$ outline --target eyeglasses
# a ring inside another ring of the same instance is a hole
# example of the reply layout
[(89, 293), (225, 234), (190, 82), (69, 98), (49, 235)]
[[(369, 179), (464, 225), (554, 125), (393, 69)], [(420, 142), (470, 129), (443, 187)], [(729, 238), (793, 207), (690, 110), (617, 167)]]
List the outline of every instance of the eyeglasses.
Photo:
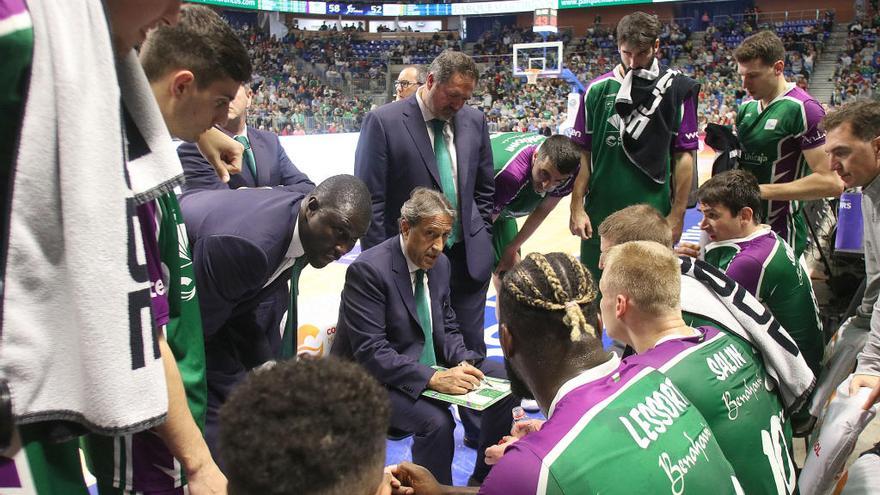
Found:
[(416, 82), (409, 81), (403, 80), (396, 80), (394, 83), (395, 86), (401, 88), (406, 88), (412, 85), (417, 85), (420, 83)]

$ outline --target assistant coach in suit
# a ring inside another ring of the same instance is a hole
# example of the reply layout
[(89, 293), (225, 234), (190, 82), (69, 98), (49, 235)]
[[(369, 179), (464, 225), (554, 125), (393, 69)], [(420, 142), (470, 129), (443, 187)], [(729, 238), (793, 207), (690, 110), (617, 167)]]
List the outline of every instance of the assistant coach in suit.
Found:
[(178, 147), (178, 154), (185, 173), (184, 192), (199, 189), (235, 189), (243, 187), (271, 187), (308, 194), (315, 186), (313, 182), (293, 164), (281, 144), (278, 136), (274, 133), (257, 129), (247, 125), (247, 111), (251, 103), (253, 92), (247, 85), (241, 85), (238, 90), (236, 96), (229, 104), (228, 119), (222, 130), (245, 146), (240, 173), (230, 175), (228, 183), (223, 183), (211, 165), (204, 158), (195, 144), (185, 143)]
[(279, 356), (278, 321), (268, 321), (275, 315), (263, 307), (275, 304), (274, 296), (278, 290), (286, 290), (287, 282), (297, 283), (290, 274), (308, 264), (319, 269), (347, 254), (366, 230), (369, 222), (369, 192), (360, 180), (350, 175), (337, 175), (327, 179), (307, 195), (297, 192), (267, 189), (227, 190), (198, 190), (183, 194), (180, 203), (190, 242), (206, 345), (208, 400), (206, 438), (213, 453), (217, 453), (217, 410), (248, 371)]
[[(455, 212), (442, 193), (428, 188), (417, 188), (402, 207), (399, 234), (365, 251), (348, 268), (340, 305), (336, 338), (330, 354), (351, 359), (362, 365), (387, 388), (392, 407), (391, 427), (415, 434), (412, 450), (413, 461), (428, 468), (440, 480), (451, 483), (451, 465), (454, 449), (453, 432), (456, 425), (447, 403), (420, 396), (425, 389), (454, 394), (463, 394), (477, 386), (485, 373), (493, 376), (507, 378), (501, 363), (487, 360), (465, 347), (451, 306), (449, 289), (450, 263), (442, 251), (454, 223)], [(489, 470), (484, 459), (485, 449), (497, 443), (510, 429), (510, 411), (521, 399), (509, 396), (479, 414), (481, 427), (472, 482), (482, 482)], [(446, 371), (436, 371), (432, 365), (447, 367)]]
[(355, 175), (366, 183), (372, 198), (372, 222), (361, 246), (366, 250), (397, 234), (400, 209), (415, 187), (422, 186), (442, 191), (449, 200), (457, 214), (450, 240), (444, 251), (451, 263), (451, 299), (466, 346), (484, 357), (486, 353), (483, 331), (485, 300), (493, 264), (491, 240), (491, 216), (494, 192), (493, 162), (485, 118), (482, 112), (465, 105), (472, 94), (478, 77), (476, 65), (470, 57), (460, 52), (445, 51), (431, 63), (425, 84), (411, 97), (385, 105), (367, 114), (363, 122), (355, 156)]

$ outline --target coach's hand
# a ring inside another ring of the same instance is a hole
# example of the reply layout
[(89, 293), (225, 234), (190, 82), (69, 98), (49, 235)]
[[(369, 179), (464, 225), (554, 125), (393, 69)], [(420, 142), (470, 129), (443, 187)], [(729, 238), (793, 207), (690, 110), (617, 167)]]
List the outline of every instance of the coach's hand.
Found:
[(570, 230), (572, 234), (579, 237), (583, 240), (586, 240), (592, 237), (592, 226), (588, 215), (580, 205), (573, 205), (571, 209), (570, 222)]
[(436, 371), (429, 381), (428, 388), (438, 392), (456, 395), (464, 394), (478, 387), (484, 376), (480, 370), (471, 365), (463, 362), (461, 365), (450, 368), (444, 371)]
[(231, 174), (237, 174), (241, 172), (242, 162), (242, 158), (245, 146), (231, 138), (218, 129), (212, 127), (207, 131), (200, 135), (197, 144), (199, 150), (209, 163), (214, 167), (217, 174), (224, 183), (228, 182)]
[(698, 244), (687, 242), (681, 242), (676, 246), (674, 250), (677, 255), (682, 256), (688, 256), (694, 258), (698, 258), (700, 254), (700, 245)]

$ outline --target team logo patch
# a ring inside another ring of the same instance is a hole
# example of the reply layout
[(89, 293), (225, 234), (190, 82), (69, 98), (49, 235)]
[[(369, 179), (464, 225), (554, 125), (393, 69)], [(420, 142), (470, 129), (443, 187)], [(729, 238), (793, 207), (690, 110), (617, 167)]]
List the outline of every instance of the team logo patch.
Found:
[(777, 119), (768, 119), (765, 124), (764, 129), (767, 130), (771, 130), (775, 129), (776, 125), (777, 125), (778, 121)]

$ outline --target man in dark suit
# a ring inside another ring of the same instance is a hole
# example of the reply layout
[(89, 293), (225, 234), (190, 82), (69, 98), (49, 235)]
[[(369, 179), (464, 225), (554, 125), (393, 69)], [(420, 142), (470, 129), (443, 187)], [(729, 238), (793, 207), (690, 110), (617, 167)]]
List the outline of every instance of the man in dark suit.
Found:
[[(244, 190), (196, 190), (182, 195), (180, 202), (190, 242), (206, 345), (208, 404), (206, 438), (212, 451), (216, 454), (217, 416), (219, 408), (236, 384), (240, 382), (248, 371), (278, 357), (284, 340), (296, 339), (291, 333), (280, 337), (274, 308), (278, 292), (286, 293), (288, 280), (297, 292), (298, 271), (307, 263), (319, 269), (347, 254), (367, 229), (369, 222), (369, 192), (360, 180), (350, 175), (337, 175), (327, 179), (307, 195), (297, 192), (264, 189)], [(295, 321), (295, 313), (287, 317)], [(288, 328), (297, 329), (295, 323)]]
[(196, 189), (235, 189), (243, 187), (274, 187), (290, 191), (297, 191), (307, 195), (316, 185), (292, 163), (281, 144), (276, 134), (247, 126), (247, 112), (254, 92), (247, 85), (240, 85), (236, 97), (229, 103), (228, 120), (222, 130), (245, 146), (241, 172), (230, 176), (228, 182), (224, 184), (208, 161), (204, 159), (195, 144), (184, 143), (177, 149), (184, 170), (186, 182), (183, 187), (184, 192)]
[(493, 264), (491, 241), (491, 218), (494, 190), (493, 164), (486, 122), (483, 113), (464, 104), (472, 95), (478, 76), (477, 68), (470, 57), (460, 52), (445, 51), (432, 62), (424, 85), (411, 97), (385, 105), (367, 114), (363, 122), (355, 157), (355, 175), (364, 180), (372, 195), (372, 220), (370, 228), (361, 244), (365, 250), (397, 235), (400, 209), (414, 187), (423, 186), (442, 191), (452, 204), (457, 216), (450, 240), (444, 251), (451, 264), (451, 300), (466, 347), (484, 357), (486, 353), (483, 331), (485, 300)]
[[(339, 312), (336, 338), (330, 354), (356, 360), (387, 387), (392, 407), (391, 427), (415, 434), (412, 450), (413, 461), (430, 469), (437, 479), (451, 481), (451, 465), (454, 449), (453, 432), (455, 424), (447, 403), (420, 396), (427, 389), (452, 394), (463, 394), (477, 387), (485, 374), (507, 378), (503, 368), (498, 362), (487, 360), (465, 347), (450, 302), (450, 264), (442, 250), (453, 229), (455, 211), (441, 192), (419, 187), (402, 207), (400, 225), (401, 233), (362, 253), (347, 271)], [(511, 428), (510, 410), (520, 402), (518, 397), (508, 396), (481, 413), (481, 424), (477, 459), (471, 482), (480, 483), (489, 471), (484, 458), (485, 449), (497, 443)], [(447, 367), (446, 371), (436, 371), (432, 365)]]

